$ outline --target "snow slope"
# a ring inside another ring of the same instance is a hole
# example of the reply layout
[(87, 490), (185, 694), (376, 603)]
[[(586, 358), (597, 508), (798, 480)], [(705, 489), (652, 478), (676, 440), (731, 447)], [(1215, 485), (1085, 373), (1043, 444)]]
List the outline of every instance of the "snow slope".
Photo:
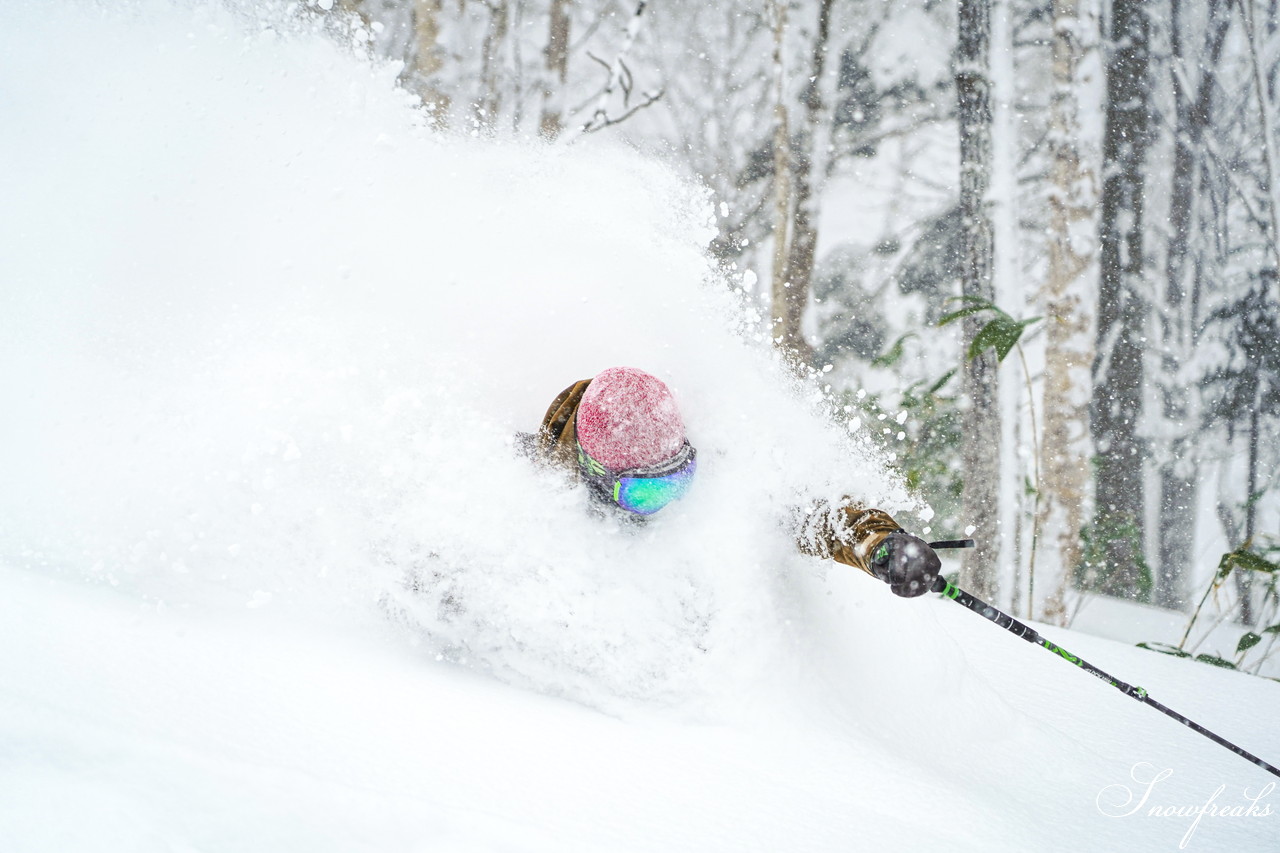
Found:
[[(431, 135), (387, 69), (277, 11), (158, 0), (110, 5), (17, 1), (0, 13), (0, 270), (0, 834), (4, 850), (989, 850), (1173, 849), (1194, 819), (1104, 815), (1139, 762), (1176, 771), (1150, 794), (1150, 804), (1176, 806), (1241, 803), (1269, 780), (1240, 759), (945, 601), (898, 601), (873, 580), (794, 554), (780, 524), (799, 497), (857, 491), (922, 530), (919, 508), (864, 446), (824, 419), (818, 388), (794, 388), (742, 330), (741, 312), (700, 250), (710, 235), (705, 197), (659, 164), (594, 139), (568, 147)], [(515, 456), (510, 442), (565, 384), (616, 363), (643, 366), (672, 384), (702, 461), (698, 484), (676, 511), (639, 531), (588, 516), (582, 493)], [(1280, 686), (1048, 628), (1048, 636), (1274, 763), (1280, 739), (1270, 718)], [(1268, 851), (1280, 846), (1280, 816), (1204, 818), (1188, 847)]]

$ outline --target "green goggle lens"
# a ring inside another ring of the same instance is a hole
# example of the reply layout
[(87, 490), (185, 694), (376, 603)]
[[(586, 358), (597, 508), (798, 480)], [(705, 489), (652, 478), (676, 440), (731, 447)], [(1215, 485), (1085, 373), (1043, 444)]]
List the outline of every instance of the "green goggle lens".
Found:
[(638, 515), (651, 515), (684, 495), (688, 491), (697, 469), (696, 453), (693, 447), (686, 442), (677, 455), (667, 463), (647, 469), (634, 469), (616, 474), (594, 460), (579, 446), (579, 465), (583, 475), (603, 487), (603, 491), (621, 508)]
[(691, 457), (686, 465), (673, 473), (658, 477), (622, 477), (614, 481), (613, 500), (628, 511), (642, 515), (648, 515), (656, 512), (675, 500), (679, 499), (688, 491), (697, 467), (695, 458)]

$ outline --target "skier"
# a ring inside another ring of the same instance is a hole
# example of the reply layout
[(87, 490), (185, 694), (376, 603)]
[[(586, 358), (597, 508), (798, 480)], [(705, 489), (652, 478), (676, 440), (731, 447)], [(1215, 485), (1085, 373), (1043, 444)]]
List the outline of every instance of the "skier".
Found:
[[(669, 388), (657, 378), (636, 368), (614, 367), (567, 387), (553, 400), (536, 434), (524, 437), (524, 449), (537, 460), (573, 473), (583, 482), (598, 505), (615, 509), (631, 519), (647, 518), (686, 494), (697, 469), (697, 453), (686, 437), (683, 421)], [(928, 592), (941, 566), (936, 553), (922, 540), (905, 532), (889, 514), (847, 497), (834, 504), (823, 500), (797, 514), (794, 535), (800, 551), (858, 568), (887, 583), (896, 595), (910, 598)]]

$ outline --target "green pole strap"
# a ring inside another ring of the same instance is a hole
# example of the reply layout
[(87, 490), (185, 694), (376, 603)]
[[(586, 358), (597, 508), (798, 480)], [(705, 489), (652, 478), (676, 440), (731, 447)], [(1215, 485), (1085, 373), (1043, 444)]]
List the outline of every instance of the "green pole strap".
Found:
[(1280, 769), (1203, 727), (1151, 698), (1145, 689), (1131, 685), (1117, 679), (1041, 636), (1033, 629), (939, 576), (934, 582), (931, 591), (941, 594), (943, 598), (953, 600), (1017, 636), (1044, 648), (1133, 698), (1145, 703), (1273, 774), (1280, 777)]

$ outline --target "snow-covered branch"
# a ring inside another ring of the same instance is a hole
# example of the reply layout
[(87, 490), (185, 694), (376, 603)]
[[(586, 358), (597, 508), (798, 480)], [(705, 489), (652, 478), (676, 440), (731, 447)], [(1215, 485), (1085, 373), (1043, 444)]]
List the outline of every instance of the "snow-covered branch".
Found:
[(621, 122), (639, 110), (651, 105), (661, 98), (662, 91), (642, 93), (642, 102), (626, 110), (623, 115), (616, 117), (609, 116), (609, 106), (616, 93), (621, 89), (624, 108), (628, 107), (634, 83), (633, 76), (625, 61), (640, 30), (648, 0), (639, 0), (627, 28), (623, 43), (610, 65), (595, 56), (590, 57), (602, 65), (606, 65), (609, 71), (606, 83), (596, 100), (590, 119), (566, 137), (569, 142), (582, 134), (590, 133)]

